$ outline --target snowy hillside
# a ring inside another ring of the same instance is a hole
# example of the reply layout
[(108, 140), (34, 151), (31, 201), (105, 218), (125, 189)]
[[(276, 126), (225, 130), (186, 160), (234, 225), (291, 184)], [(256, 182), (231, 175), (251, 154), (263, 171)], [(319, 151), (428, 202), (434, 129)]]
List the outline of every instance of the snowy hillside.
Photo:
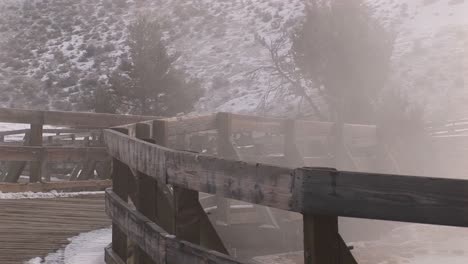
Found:
[[(80, 99), (92, 97), (95, 87), (106, 82), (108, 74), (118, 65), (128, 48), (125, 42), (127, 24), (140, 13), (150, 13), (159, 20), (165, 30), (169, 45), (181, 54), (176, 66), (186, 69), (191, 75), (200, 79), (207, 92), (197, 105), (199, 112), (219, 110), (241, 112), (252, 112), (256, 110), (262, 96), (277, 81), (275, 76), (262, 75), (257, 78), (249, 78), (248, 73), (263, 65), (271, 65), (268, 51), (255, 40), (255, 34), (270, 39), (276, 39), (282, 32), (289, 31), (300, 24), (304, 15), (305, 0), (227, 0), (223, 1), (205, 0), (132, 1), (120, 0), (40, 0), (18, 1), (2, 0), (0, 24), (0, 77), (1, 87), (0, 104), (5, 106), (84, 110), (90, 107)], [(397, 30), (398, 34), (393, 63), (394, 78), (398, 87), (404, 87), (416, 102), (426, 105), (430, 117), (442, 118), (467, 115), (462, 106), (468, 102), (468, 95), (465, 88), (468, 26), (468, 0), (368, 0), (380, 20)], [(278, 102), (274, 105), (278, 113), (288, 109), (287, 102)]]

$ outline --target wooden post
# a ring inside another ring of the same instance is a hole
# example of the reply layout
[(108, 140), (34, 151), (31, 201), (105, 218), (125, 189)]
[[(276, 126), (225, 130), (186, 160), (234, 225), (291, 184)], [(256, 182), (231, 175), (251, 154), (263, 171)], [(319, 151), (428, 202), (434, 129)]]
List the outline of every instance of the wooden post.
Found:
[(296, 139), (296, 121), (293, 119), (286, 119), (283, 124), (284, 134), (284, 153), (286, 166), (291, 167), (300, 167), (304, 166), (304, 163), (302, 155), (297, 148)]
[[(92, 178), (94, 178), (94, 173), (96, 166), (96, 164), (97, 162), (88, 158), (84, 162), (82, 167), (81, 172), (78, 176), (77, 180), (81, 181), (84, 180), (88, 180)], [(86, 147), (90, 147), (92, 141), (89, 136), (88, 136), (84, 138), (84, 146)]]
[[(217, 141), (217, 153), (219, 157), (223, 158), (234, 159), (238, 159), (237, 154), (232, 144), (231, 137), (232, 139), (232, 115), (229, 113), (220, 112), (222, 113), (218, 113), (216, 119), (218, 132)], [(221, 196), (216, 195), (216, 205), (217, 203), (216, 217), (217, 223), (223, 225), (229, 225), (230, 221), (229, 217), (230, 207), (230, 201)]]
[[(196, 206), (198, 203), (198, 192), (184, 189), (174, 186), (173, 189), (173, 203), (174, 207), (173, 230), (174, 234), (180, 239), (188, 241), (196, 244), (200, 244), (200, 218)], [(168, 144), (167, 121), (163, 120), (155, 120), (153, 124), (153, 134), (156, 145), (167, 146)], [(160, 218), (163, 218), (162, 214)]]
[[(180, 239), (192, 242), (228, 255), (228, 252), (219, 236), (209, 220), (199, 201), (198, 192), (184, 189), (178, 187), (174, 187), (173, 196), (173, 203), (174, 213), (167, 209), (169, 206), (167, 198), (171, 196), (167, 186), (159, 184), (157, 194), (157, 217), (161, 226), (167, 231), (174, 234)], [(153, 135), (154, 143), (163, 146), (168, 146), (168, 122), (163, 120), (155, 120), (153, 123)], [(170, 224), (172, 228), (167, 228)]]
[[(123, 200), (127, 202), (128, 200), (128, 185), (129, 177), (132, 177), (131, 172), (128, 166), (117, 159), (113, 157), (112, 168), (112, 177), (113, 191)], [(112, 250), (126, 263), (127, 258), (128, 254), (127, 249), (127, 237), (123, 231), (117, 226), (113, 224), (112, 229)], [(115, 130), (128, 135), (128, 130), (121, 128), (117, 128), (113, 130)]]
[(346, 165), (344, 164), (345, 158), (345, 152), (343, 138), (343, 124), (341, 121), (337, 121), (334, 125), (333, 134), (332, 151), (334, 159), (334, 167), (337, 169), (342, 169)]
[[(138, 172), (136, 176), (136, 206), (137, 210), (154, 222), (156, 222), (156, 212), (157, 200), (156, 196), (157, 190), (157, 184), (156, 180), (144, 174)], [(141, 123), (136, 124), (135, 133), (136, 138), (141, 139), (148, 139), (151, 137), (150, 132), (150, 124)], [(136, 245), (134, 245), (135, 259), (135, 264), (150, 264), (154, 263), (148, 255), (141, 249)]]
[[(339, 234), (338, 229), (338, 216), (319, 215), (303, 214), (304, 263), (307, 264), (358, 264), (357, 263)], [(331, 168), (320, 168), (323, 172), (332, 174), (336, 172), (336, 170)]]
[[(3, 181), (5, 182), (14, 183), (18, 182), (19, 179), (22, 173), (26, 166), (27, 162), (25, 161), (14, 161), (8, 163), (8, 168), (7, 173), (4, 177)], [(24, 146), (28, 146), (30, 141), (30, 131), (26, 132), (23, 140), (23, 144)]]
[[(174, 228), (175, 228), (174, 219), (173, 196), (171, 192), (165, 183), (161, 183), (155, 182), (157, 191), (156, 196), (155, 206), (156, 210), (156, 217), (158, 220), (158, 224), (169, 233), (173, 234), (175, 233)], [(152, 138), (155, 144), (162, 146), (168, 146), (168, 141), (167, 122), (163, 120), (153, 120)]]
[[(45, 170), (43, 171), (46, 167), (45, 163), (47, 163), (46, 157), (42, 154), (39, 156), (41, 157), (39, 161), (34, 161), (30, 163), (30, 182), (32, 183), (41, 181), (43, 176), (46, 174)], [(43, 131), (43, 127), (42, 123), (38, 124), (31, 124), (30, 127), (30, 146), (42, 146), (43, 142), (43, 136), (42, 138)]]

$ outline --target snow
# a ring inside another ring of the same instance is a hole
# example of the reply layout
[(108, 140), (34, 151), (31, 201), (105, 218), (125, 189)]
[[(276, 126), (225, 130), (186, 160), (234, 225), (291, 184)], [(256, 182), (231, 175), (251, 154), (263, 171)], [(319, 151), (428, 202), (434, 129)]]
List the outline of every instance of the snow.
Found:
[(360, 259), (365, 259), (368, 263), (387, 264), (433, 264), (448, 263), (453, 264), (464, 263), (468, 263), (468, 229), (464, 228), (440, 226), (417, 224), (402, 224), (400, 227), (396, 228), (380, 239), (372, 241), (350, 243), (354, 246), (353, 253), (359, 262)]
[(54, 253), (50, 254), (43, 259), (39, 257), (30, 260), (25, 264), (105, 264), (104, 259), (104, 248), (111, 243), (112, 232), (111, 228), (102, 229), (96, 230), (86, 233), (79, 234), (79, 235), (69, 239), (70, 243), (63, 249), (61, 249)]
[(0, 199), (8, 199), (12, 200), (17, 199), (41, 199), (62, 198), (75, 197), (87, 195), (101, 195), (105, 193), (103, 191), (89, 192), (58, 192), (54, 190), (50, 192), (35, 192), (37, 193), (32, 192), (10, 193), (6, 193), (0, 192)]

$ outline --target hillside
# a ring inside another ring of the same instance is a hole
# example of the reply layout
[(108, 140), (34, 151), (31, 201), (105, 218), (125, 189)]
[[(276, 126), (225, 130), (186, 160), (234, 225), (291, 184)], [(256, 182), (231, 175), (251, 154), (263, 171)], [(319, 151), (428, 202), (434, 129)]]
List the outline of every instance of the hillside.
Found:
[[(301, 24), (305, 4), (303, 0), (249, 0), (223, 1), (201, 0), (140, 1), (112, 0), (39, 0), (19, 1), (3, 0), (0, 10), (2, 15), (0, 19), (0, 73), (1, 89), (0, 104), (4, 106), (42, 108), (70, 110), (90, 110), (84, 99), (92, 100), (95, 87), (105, 84), (109, 73), (118, 66), (121, 58), (126, 57), (126, 26), (140, 13), (150, 13), (159, 20), (165, 32), (169, 46), (182, 55), (177, 62), (178, 68), (186, 69), (190, 75), (201, 80), (207, 94), (197, 105), (198, 112), (219, 110), (241, 112), (256, 112), (262, 98), (272, 86), (278, 83), (277, 77), (261, 74), (252, 79), (248, 73), (262, 66), (271, 64), (268, 51), (257, 42), (256, 35), (272, 40)], [(468, 94), (465, 90), (466, 67), (467, 23), (468, 2), (463, 0), (417, 0), (409, 2), (401, 0), (368, 0), (378, 18), (398, 32), (396, 47), (393, 62), (393, 83), (396, 89), (403, 87), (417, 103), (425, 105), (430, 118), (443, 118), (466, 115), (462, 106), (468, 101)], [(292, 110), (294, 98), (276, 98), (265, 110), (272, 114)]]

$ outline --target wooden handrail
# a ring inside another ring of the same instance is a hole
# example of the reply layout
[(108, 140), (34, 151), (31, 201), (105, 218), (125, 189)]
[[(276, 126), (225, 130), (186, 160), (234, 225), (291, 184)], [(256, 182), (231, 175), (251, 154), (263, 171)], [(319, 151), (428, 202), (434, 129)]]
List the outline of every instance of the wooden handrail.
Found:
[[(304, 239), (304, 258), (307, 264), (318, 262), (323, 263), (357, 263), (339, 234), (337, 217), (342, 216), (441, 225), (468, 227), (468, 180), (341, 171), (327, 168), (292, 168), (239, 161), (233, 156), (222, 157), (225, 147), (229, 145), (233, 153), (238, 150), (231, 144), (217, 144), (217, 157), (167, 148), (168, 137), (213, 130), (217, 131), (218, 141), (231, 143), (232, 135), (241, 132), (261, 132), (283, 136), (284, 144), (284, 159), (295, 166), (303, 166), (305, 160), (298, 149), (297, 143), (304, 138), (319, 138), (330, 143), (331, 164), (338, 167), (346, 167), (346, 161), (337, 154), (345, 149), (350, 157), (355, 152), (365, 152), (375, 148), (377, 141), (377, 127), (370, 125), (342, 124), (301, 120), (253, 117), (224, 113), (210, 116), (178, 119), (162, 119), (151, 122), (143, 121), (145, 125), (129, 124), (119, 127), (123, 131), (105, 130), (104, 135), (109, 154), (117, 161), (114, 186), (118, 192), (107, 191), (106, 200), (107, 210), (114, 223), (113, 231), (119, 244), (107, 249), (106, 254), (109, 264), (127, 260), (126, 247), (127, 238), (136, 243), (140, 249), (148, 254), (155, 263), (174, 263), (192, 261), (197, 264), (200, 258), (211, 263), (239, 263), (224, 255), (212, 255), (210, 251), (181, 240), (168, 234), (153, 222), (130, 207), (125, 201), (130, 194), (126, 184), (135, 174), (153, 178), (158, 184), (174, 186), (174, 190), (203, 192), (223, 197), (300, 213), (303, 215)], [(173, 217), (175, 225), (192, 226), (198, 219), (196, 215), (186, 214), (196, 212), (184, 199), (179, 206), (183, 213)], [(150, 140), (147, 134), (138, 136), (138, 127), (153, 132)], [(217, 200), (217, 212), (222, 208)]]
[[(139, 171), (156, 179), (160, 182), (171, 184), (196, 191), (220, 195), (225, 197), (287, 210), (291, 209), (290, 202), (292, 195), (290, 188), (292, 180), (292, 169), (239, 161), (235, 161), (181, 151), (177, 151), (128, 136), (112, 130), (105, 130), (104, 135), (109, 154), (127, 165), (134, 170)], [(230, 189), (222, 188), (230, 185)], [(209, 176), (216, 174), (216, 178)]]
[(107, 159), (108, 155), (105, 147), (63, 147), (35, 146), (0, 146), (0, 160), (5, 161), (40, 161), (42, 156), (46, 154), (48, 162), (76, 162), (88, 160), (102, 161)]
[[(187, 152), (174, 150), (133, 138), (115, 131), (105, 130), (105, 138), (110, 155), (118, 159), (132, 168), (167, 184), (171, 184), (195, 191), (220, 195), (224, 197), (291, 211), (356, 217), (409, 222), (461, 226), (468, 226), (468, 180), (406, 176), (338, 171), (331, 174), (319, 169), (292, 169), (275, 166), (231, 160)], [(293, 191), (289, 188), (293, 185)]]
[(57, 111), (42, 111), (6, 108), (0, 108), (0, 122), (33, 124), (48, 125), (70, 126), (75, 127), (82, 127), (105, 128), (148, 120), (157, 119), (161, 117), (149, 116), (123, 115), (96, 113), (75, 112)]

